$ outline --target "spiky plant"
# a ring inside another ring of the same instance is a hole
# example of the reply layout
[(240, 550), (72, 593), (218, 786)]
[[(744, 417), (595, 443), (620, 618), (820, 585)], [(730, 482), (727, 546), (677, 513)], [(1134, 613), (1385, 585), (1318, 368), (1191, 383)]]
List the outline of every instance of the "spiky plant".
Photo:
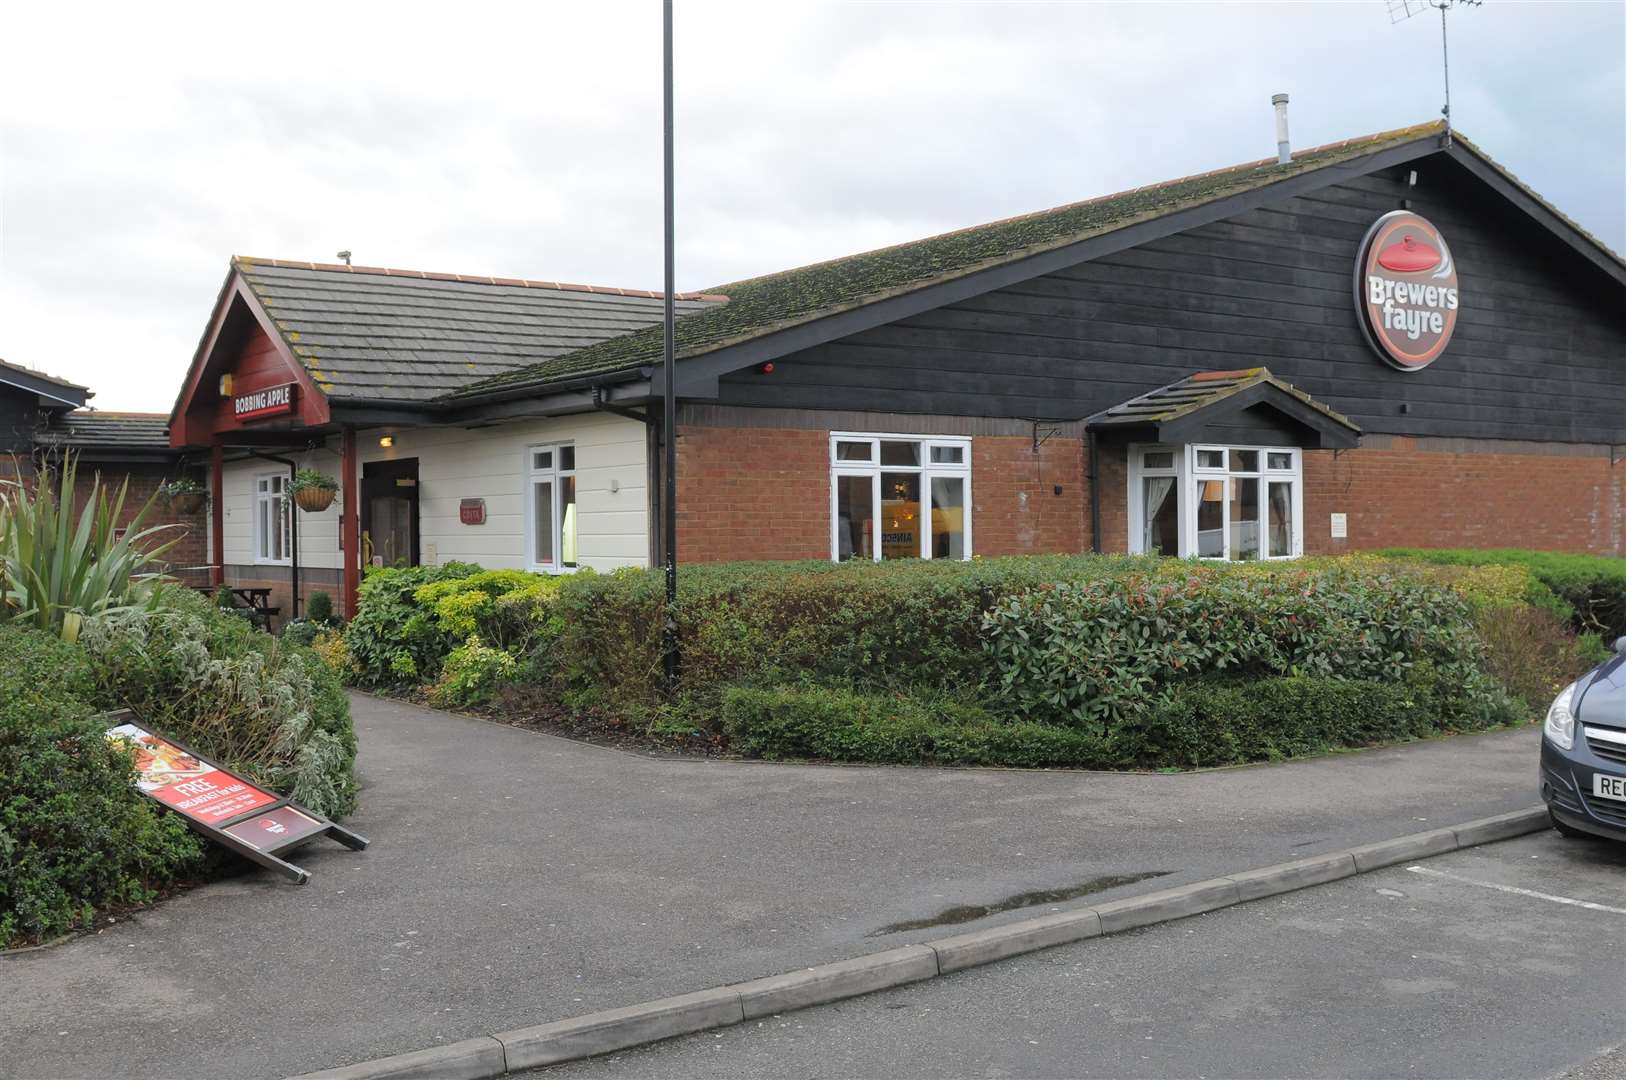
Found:
[[(156, 501), (149, 498), (119, 535), (117, 526), (126, 502), (128, 479), (113, 492), (97, 475), (77, 516), (71, 508), (77, 479), (77, 459), (70, 455), (62, 465), (59, 489), (55, 472), (43, 469), (29, 485), (18, 471), (15, 481), (0, 482), (0, 622), (18, 620), (76, 642), (84, 618), (152, 605), (163, 575), (143, 569), (170, 549), (179, 537), (161, 542), (159, 536), (179, 525), (144, 525)], [(58, 490), (66, 494), (67, 506), (59, 503)]]

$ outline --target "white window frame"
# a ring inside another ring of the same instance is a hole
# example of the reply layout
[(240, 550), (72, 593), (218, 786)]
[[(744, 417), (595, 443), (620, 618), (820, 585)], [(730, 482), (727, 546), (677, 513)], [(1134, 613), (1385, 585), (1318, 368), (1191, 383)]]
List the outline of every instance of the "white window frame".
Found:
[[(1260, 528), (1260, 561), (1282, 561), (1299, 558), (1304, 554), (1303, 527), (1303, 450), (1293, 447), (1198, 443), (1180, 445), (1136, 444), (1129, 445), (1128, 522), (1128, 550), (1135, 554), (1145, 554), (1143, 478), (1175, 475), (1180, 509), (1179, 555), (1184, 558), (1198, 557), (1210, 561), (1231, 561), (1230, 496), (1228, 485), (1232, 478), (1259, 480)], [(1217, 556), (1197, 556), (1197, 513), (1203, 484), (1210, 480), (1224, 480), (1228, 486), (1221, 504), (1222, 553)], [(1290, 540), (1291, 552), (1284, 555), (1267, 554), (1270, 531), (1270, 483), (1290, 483), (1293, 521)], [(1142, 457), (1147, 453), (1173, 452), (1175, 469), (1145, 468)], [(1256, 452), (1259, 456), (1256, 470), (1231, 470), (1232, 453), (1236, 451)], [(1224, 468), (1199, 467), (1199, 451), (1218, 451), (1223, 454)], [(1269, 454), (1289, 454), (1289, 468), (1271, 468)]]
[[(568, 574), (577, 572), (583, 566), (581, 547), (581, 491), (579, 482), (576, 489), (576, 560), (574, 565), (563, 564), (562, 557), (564, 552), (562, 480), (577, 477), (579, 464), (574, 456), (578, 451), (574, 441), (567, 441), (531, 445), (525, 451), (525, 559), (528, 570), (535, 573)], [(554, 562), (542, 563), (536, 560), (538, 525), (536, 511), (536, 486), (544, 482), (551, 483), (551, 513)], [(560, 452), (569, 448), (573, 454), (573, 465), (570, 469), (560, 468)], [(552, 452), (551, 465), (544, 469), (536, 466), (537, 453)]]
[[(253, 504), (252, 527), (254, 538), (255, 564), (260, 565), (292, 565), (292, 551), (291, 502), (287, 490), (289, 476), (285, 471), (256, 473), (253, 479)], [(268, 550), (269, 536), (261, 527), (263, 505), (280, 503), (281, 547), (284, 554), (281, 558), (273, 557)]]
[[(831, 432), (829, 444), (830, 476), (830, 536), (832, 561), (840, 562), (839, 476), (871, 478), (871, 503), (877, 525), (882, 505), (881, 473), (912, 473), (921, 475), (922, 527), (920, 531), (920, 559), (931, 559), (931, 480), (935, 478), (957, 478), (963, 480), (964, 562), (973, 557), (972, 439), (968, 436), (952, 436), (863, 432)], [(879, 444), (884, 441), (909, 441), (920, 445), (920, 466), (881, 465)], [(867, 442), (870, 446), (870, 461), (837, 460), (838, 444), (848, 442)], [(955, 463), (933, 463), (931, 459), (933, 448), (959, 449), (961, 461)], [(872, 538), (873, 561), (882, 561), (882, 544), (878, 536)]]

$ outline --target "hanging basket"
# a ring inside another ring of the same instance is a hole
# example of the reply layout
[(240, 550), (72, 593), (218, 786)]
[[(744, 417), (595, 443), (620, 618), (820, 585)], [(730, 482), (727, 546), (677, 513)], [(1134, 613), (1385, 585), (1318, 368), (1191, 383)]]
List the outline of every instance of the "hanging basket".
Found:
[(310, 487), (298, 489), (292, 494), (295, 502), (302, 510), (313, 513), (325, 511), (334, 501), (336, 493), (333, 489)]
[(195, 514), (203, 508), (206, 502), (206, 495), (202, 493), (192, 492), (173, 494), (169, 500), (170, 509), (177, 515), (188, 515)]

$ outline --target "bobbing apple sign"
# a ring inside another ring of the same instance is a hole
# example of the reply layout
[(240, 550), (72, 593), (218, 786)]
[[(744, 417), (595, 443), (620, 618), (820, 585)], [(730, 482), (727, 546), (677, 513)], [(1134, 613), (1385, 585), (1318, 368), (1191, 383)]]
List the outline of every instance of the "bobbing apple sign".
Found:
[(1401, 210), (1385, 214), (1376, 221), (1363, 239), (1356, 271), (1355, 294), (1362, 327), (1375, 350), (1394, 367), (1406, 371), (1422, 370), (1444, 351), (1455, 329), (1459, 303), (1457, 268), (1451, 251), (1437, 228), (1421, 215)]

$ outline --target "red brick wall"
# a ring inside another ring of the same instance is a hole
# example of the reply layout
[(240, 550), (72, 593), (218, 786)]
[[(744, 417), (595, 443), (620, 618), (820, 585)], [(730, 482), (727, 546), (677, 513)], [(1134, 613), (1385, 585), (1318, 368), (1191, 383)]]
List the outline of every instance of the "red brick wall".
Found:
[[(1393, 546), (1521, 547), (1626, 556), (1626, 461), (1612, 468), (1606, 455), (1499, 451), (1495, 444), (1459, 445), (1458, 449), (1420, 448), (1416, 439), (1396, 437), (1383, 446), (1345, 452), (1315, 451), (1305, 453), (1305, 545), (1308, 553), (1319, 554)], [(1348, 540), (1330, 539), (1330, 513), (1342, 512), (1348, 516)]]
[(680, 561), (829, 559), (831, 541), (828, 431), (688, 426), (680, 428), (677, 442), (678, 552)]
[[(1341, 454), (1316, 450), (1305, 454), (1304, 534), (1307, 553), (1323, 554), (1390, 546), (1529, 547), (1626, 555), (1626, 461), (1614, 467), (1593, 448), (1553, 447), (1544, 452), (1498, 443), (1420, 445), (1413, 439), (1373, 437), (1375, 445)], [(830, 544), (828, 434), (824, 429), (684, 427), (679, 440), (680, 557), (685, 561), (827, 559)], [(1088, 476), (1082, 439), (1052, 436), (1035, 456), (1028, 434), (973, 437), (973, 550), (987, 556), (1090, 550)], [(1102, 551), (1121, 552), (1127, 548), (1127, 458), (1124, 446), (1100, 446)], [(1330, 540), (1329, 514), (1348, 514), (1348, 540)]]
[(1035, 454), (1030, 435), (974, 436), (972, 450), (973, 552), (988, 557), (1007, 555), (1081, 551), (1088, 547), (1089, 510), (1082, 439), (1050, 437)]
[[(681, 561), (828, 559), (830, 555), (830, 487), (829, 434), (827, 430), (687, 426), (681, 429), (678, 444), (679, 557)], [(973, 551), (986, 556), (1085, 550), (1088, 546), (1088, 508), (1081, 439), (1053, 437), (1035, 455), (1031, 436), (974, 436), (972, 445)]]
[[(176, 475), (170, 466), (162, 464), (104, 464), (80, 463), (73, 501), (76, 515), (89, 496), (93, 477), (99, 475), (110, 500), (116, 497), (119, 486), (128, 480), (128, 487), (116, 527), (126, 528), (162, 485)], [(207, 507), (192, 515), (179, 515), (172, 512), (163, 498), (159, 496), (142, 525), (147, 528), (159, 525), (177, 525), (180, 529), (169, 529), (153, 539), (154, 544), (176, 541), (163, 557), (164, 562), (174, 567), (197, 567), (207, 564)], [(199, 581), (206, 580), (206, 575), (198, 574)]]

